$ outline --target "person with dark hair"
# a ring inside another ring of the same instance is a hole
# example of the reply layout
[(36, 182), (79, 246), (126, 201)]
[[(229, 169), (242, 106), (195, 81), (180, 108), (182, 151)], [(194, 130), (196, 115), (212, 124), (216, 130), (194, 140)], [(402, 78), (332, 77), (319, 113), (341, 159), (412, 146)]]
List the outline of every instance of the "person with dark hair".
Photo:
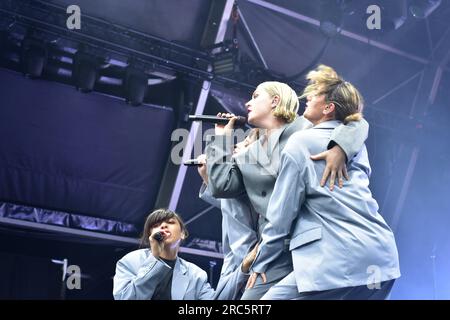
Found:
[(181, 217), (174, 212), (166, 209), (159, 209), (154, 211), (147, 217), (144, 227), (141, 244), (144, 248), (129, 253), (117, 262), (114, 279), (113, 293), (115, 300), (209, 300), (214, 299), (233, 300), (247, 280), (249, 267), (253, 261), (256, 249), (249, 254), (242, 263), (241, 267), (231, 274), (217, 293), (209, 284), (206, 272), (194, 264), (178, 257), (179, 248), (183, 240), (187, 238), (188, 232)]

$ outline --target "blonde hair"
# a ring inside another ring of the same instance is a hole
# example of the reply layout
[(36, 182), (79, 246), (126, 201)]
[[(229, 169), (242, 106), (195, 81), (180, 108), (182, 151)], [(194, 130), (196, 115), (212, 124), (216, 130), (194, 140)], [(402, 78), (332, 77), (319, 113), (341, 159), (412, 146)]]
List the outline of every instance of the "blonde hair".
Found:
[(306, 77), (308, 81), (308, 84), (299, 98), (300, 99), (304, 98), (310, 95), (320, 95), (324, 94), (326, 103), (333, 103), (335, 106), (335, 110), (334, 115), (336, 120), (343, 121), (345, 124), (352, 121), (360, 121), (363, 117), (362, 113), (364, 102), (363, 98), (359, 91), (350, 83), (346, 81), (338, 75), (334, 69), (328, 66), (323, 65), (319, 65), (316, 69), (309, 72)]
[(278, 103), (274, 110), (273, 115), (289, 123), (296, 119), (299, 106), (299, 100), (297, 95), (295, 91), (287, 84), (275, 81), (268, 81), (260, 84), (259, 87), (266, 91), (271, 97), (277, 96), (280, 98)]

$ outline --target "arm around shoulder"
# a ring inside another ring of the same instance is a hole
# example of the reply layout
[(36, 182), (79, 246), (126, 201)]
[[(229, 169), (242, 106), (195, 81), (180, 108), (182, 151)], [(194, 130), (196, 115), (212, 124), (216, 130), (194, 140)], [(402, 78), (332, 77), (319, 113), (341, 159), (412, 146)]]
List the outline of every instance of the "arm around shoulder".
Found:
[(328, 145), (328, 149), (332, 148), (337, 144), (342, 148), (345, 153), (347, 157), (347, 162), (351, 159), (360, 151), (364, 144), (368, 136), (369, 130), (369, 123), (364, 119), (357, 121), (352, 121), (345, 125), (343, 123), (334, 129), (330, 138), (330, 141)]

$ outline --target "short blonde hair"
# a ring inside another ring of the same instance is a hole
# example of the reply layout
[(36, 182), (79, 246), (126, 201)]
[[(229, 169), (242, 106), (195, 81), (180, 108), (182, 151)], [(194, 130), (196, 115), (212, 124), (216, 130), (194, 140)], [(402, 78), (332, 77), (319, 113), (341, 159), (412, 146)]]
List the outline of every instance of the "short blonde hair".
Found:
[(282, 119), (288, 123), (292, 122), (296, 119), (299, 106), (299, 100), (297, 95), (295, 91), (287, 84), (275, 81), (268, 81), (262, 83), (258, 86), (267, 92), (271, 97), (278, 96), (280, 98), (279, 102), (275, 108), (273, 114), (278, 118)]
[(347, 123), (351, 121), (360, 121), (363, 117), (362, 112), (364, 104), (363, 98), (359, 91), (350, 83), (346, 81), (338, 75), (334, 69), (328, 66), (323, 65), (319, 65), (316, 69), (309, 72), (306, 77), (308, 81), (308, 84), (299, 98), (301, 99), (311, 95), (320, 95), (324, 94), (326, 103), (334, 103), (335, 107), (335, 119)]

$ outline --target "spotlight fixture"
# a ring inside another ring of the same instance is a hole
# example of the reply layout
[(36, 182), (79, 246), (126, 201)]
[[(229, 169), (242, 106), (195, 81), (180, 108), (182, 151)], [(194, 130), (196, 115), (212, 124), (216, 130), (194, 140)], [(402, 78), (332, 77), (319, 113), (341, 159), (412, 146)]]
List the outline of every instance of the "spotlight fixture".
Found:
[(222, 53), (216, 56), (215, 57), (213, 61), (213, 69), (215, 74), (218, 75), (224, 75), (231, 74), (238, 71), (238, 68), (236, 63), (236, 59), (235, 55), (231, 52), (226, 52), (228, 53)]
[(228, 41), (219, 44), (214, 47), (212, 58), (212, 63), (213, 71), (215, 75), (227, 75), (232, 74), (239, 71), (238, 50), (233, 44), (232, 42)]
[(417, 18), (418, 19), (424, 19), (426, 18), (439, 7), (442, 1), (443, 0), (413, 0), (411, 6), (410, 4), (409, 10), (413, 17)]
[(93, 90), (96, 81), (98, 77), (99, 62), (97, 57), (84, 51), (83, 46), (74, 54), (73, 65), (72, 78), (75, 84), (75, 87), (80, 91), (85, 93), (90, 92)]
[(144, 100), (147, 91), (148, 85), (148, 75), (140, 68), (131, 64), (130, 63), (126, 69), (125, 78), (123, 82), (125, 94), (125, 101), (130, 104), (134, 106), (138, 106), (142, 104)]
[(25, 76), (32, 78), (38, 78), (42, 75), (45, 65), (46, 67), (48, 56), (48, 50), (46, 45), (43, 40), (40, 40), (34, 37), (31, 31), (29, 31), (22, 41), (21, 46), (21, 55), (20, 59), (22, 70)]

